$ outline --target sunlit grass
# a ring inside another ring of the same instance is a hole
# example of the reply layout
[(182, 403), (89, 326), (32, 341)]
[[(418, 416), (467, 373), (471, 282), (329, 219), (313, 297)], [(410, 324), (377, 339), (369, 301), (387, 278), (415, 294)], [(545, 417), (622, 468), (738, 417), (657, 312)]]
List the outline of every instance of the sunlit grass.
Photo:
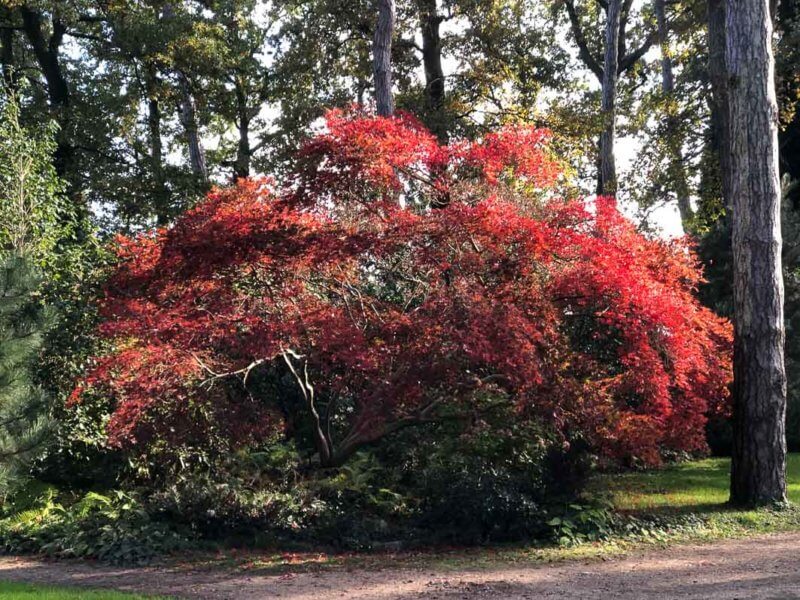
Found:
[[(6, 582), (0, 582), (0, 599), (5, 600), (135, 600), (156, 600), (157, 597), (123, 593), (119, 592), (99, 590), (91, 590), (79, 588), (70, 588)], [(166, 600), (163, 596), (159, 598)]]
[[(599, 485), (611, 493), (614, 505), (621, 510), (646, 511), (657, 509), (667, 509), (679, 512), (703, 512), (720, 507), (728, 501), (729, 487), (730, 459), (724, 458), (711, 458), (648, 471), (625, 473), (602, 477), (599, 481)], [(800, 454), (790, 454), (788, 460), (787, 475), (790, 502), (800, 503)]]

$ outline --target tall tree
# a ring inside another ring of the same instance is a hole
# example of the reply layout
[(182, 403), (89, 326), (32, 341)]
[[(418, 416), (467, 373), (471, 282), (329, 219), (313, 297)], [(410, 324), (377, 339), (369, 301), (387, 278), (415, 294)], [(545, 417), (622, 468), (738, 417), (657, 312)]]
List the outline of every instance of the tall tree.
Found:
[(778, 112), (775, 89), (772, 37), (773, 28), (769, 0), (725, 0), (725, 79), (728, 112), (727, 169), (722, 176), (728, 180), (733, 207), (734, 303), (735, 321), (734, 378), (734, 427), (731, 484), (731, 502), (737, 505), (752, 506), (786, 501), (786, 446), (785, 433), (786, 381), (784, 361), (783, 278), (781, 263), (782, 244), (780, 215), (781, 197), (778, 151)]
[(658, 39), (657, 30), (650, 30), (635, 49), (628, 50), (629, 27), (633, 14), (633, 0), (597, 0), (584, 7), (584, 12), (601, 8), (605, 15), (602, 37), (603, 61), (598, 60), (592, 47), (594, 42), (587, 35), (587, 29), (575, 0), (563, 0), (574, 41), (578, 48), (580, 58), (587, 68), (596, 76), (601, 86), (601, 113), (602, 125), (599, 146), (598, 194), (614, 195), (617, 191), (617, 181), (615, 147), (616, 142), (617, 92), (620, 76), (635, 66)]
[[(666, 104), (666, 128), (668, 132), (676, 130), (679, 124), (675, 97), (675, 83), (670, 42), (670, 28), (667, 13), (666, 0), (654, 0), (654, 11), (656, 15), (659, 43), (661, 54), (661, 88)], [(670, 135), (668, 140), (669, 158), (669, 169), (672, 179), (681, 221), (685, 232), (690, 231), (693, 225), (694, 212), (691, 204), (689, 187), (680, 136)]]
[(392, 38), (395, 26), (396, 12), (394, 0), (377, 0), (378, 8), (377, 23), (374, 36), (373, 51), (374, 89), (377, 114), (383, 116), (391, 116), (394, 111), (394, 102), (392, 90), (392, 71), (391, 56)]
[(417, 0), (418, 7), (422, 42), (421, 51), (425, 80), (424, 108), (432, 129), (441, 143), (448, 140), (448, 133), (446, 119), (444, 114), (446, 87), (445, 73), (442, 65), (442, 42), (440, 28), (445, 18), (439, 11), (436, 0)]
[(44, 12), (35, 7), (24, 4), (19, 9), (22, 21), (22, 28), (29, 42), (47, 85), (47, 93), (50, 107), (61, 128), (55, 153), (55, 166), (59, 177), (68, 176), (73, 158), (73, 148), (69, 138), (69, 127), (71, 92), (62, 64), (61, 52), (67, 27), (55, 11), (48, 20)]

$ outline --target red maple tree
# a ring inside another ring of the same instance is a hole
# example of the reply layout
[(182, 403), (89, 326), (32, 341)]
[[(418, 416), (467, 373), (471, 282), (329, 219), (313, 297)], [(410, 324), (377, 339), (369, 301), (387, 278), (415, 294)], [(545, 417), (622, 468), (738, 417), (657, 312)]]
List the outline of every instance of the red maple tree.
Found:
[(548, 131), (511, 126), (477, 141), (440, 146), (428, 131), (407, 114), (383, 119), (354, 111), (331, 111), (325, 132), (311, 139), (300, 152), (295, 171), (280, 188), (268, 180), (246, 180), (229, 189), (216, 190), (169, 228), (118, 240), (119, 264), (106, 289), (101, 334), (110, 347), (74, 393), (74, 402), (90, 389), (113, 396), (116, 406), (107, 429), (112, 444), (140, 448), (155, 440), (178, 444), (212, 432), (234, 444), (248, 444), (304, 419), (323, 466), (339, 466), (360, 448), (408, 426), (472, 412), (486, 396), (514, 404), (519, 419), (540, 419), (567, 440), (581, 438), (606, 455), (656, 464), (663, 450), (702, 450), (707, 414), (726, 410), (730, 376), (731, 326), (697, 303), (694, 293), (702, 274), (686, 241), (668, 242), (644, 237), (619, 213), (613, 199), (563, 201), (555, 192), (561, 169), (547, 149)]

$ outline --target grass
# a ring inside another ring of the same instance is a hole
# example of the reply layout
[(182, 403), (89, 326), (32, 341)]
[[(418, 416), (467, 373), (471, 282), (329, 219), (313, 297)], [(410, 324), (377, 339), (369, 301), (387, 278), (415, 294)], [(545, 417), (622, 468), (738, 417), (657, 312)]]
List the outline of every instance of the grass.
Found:
[(157, 597), (110, 591), (46, 586), (21, 583), (0, 582), (0, 600), (123, 600), (155, 600)]
[[(725, 458), (710, 458), (651, 471), (617, 474), (600, 478), (595, 484), (611, 493), (613, 503), (617, 509), (625, 511), (648, 512), (691, 512), (704, 513), (718, 511), (728, 500), (730, 460)], [(788, 458), (787, 473), (789, 500), (800, 505), (800, 454), (790, 454)]]

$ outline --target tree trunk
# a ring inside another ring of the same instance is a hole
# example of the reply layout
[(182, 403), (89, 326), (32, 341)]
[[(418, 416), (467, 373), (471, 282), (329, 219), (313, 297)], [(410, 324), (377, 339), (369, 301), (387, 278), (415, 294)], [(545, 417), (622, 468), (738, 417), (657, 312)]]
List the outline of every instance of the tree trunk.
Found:
[(708, 51), (709, 55), (708, 72), (712, 90), (711, 99), (711, 120), (713, 132), (713, 139), (716, 145), (720, 173), (722, 198), (726, 210), (730, 212), (732, 208), (732, 199), (730, 187), (731, 173), (728, 137), (729, 112), (725, 69), (725, 49), (726, 45), (725, 22), (725, 0), (708, 0)]
[(603, 128), (600, 138), (600, 163), (598, 193), (602, 195), (617, 195), (617, 182), (615, 152), (615, 136), (616, 102), (619, 62), (619, 42), (621, 7), (621, 0), (608, 0), (606, 15), (605, 38), (605, 51), (602, 84), (602, 90), (601, 113), (603, 121)]
[(166, 226), (170, 220), (169, 191), (166, 185), (163, 163), (163, 143), (161, 133), (161, 122), (162, 118), (158, 92), (157, 78), (154, 68), (150, 65), (145, 65), (145, 89), (148, 99), (148, 113), (147, 118), (150, 147), (150, 165), (154, 188), (154, 208), (158, 226)]
[(378, 16), (373, 45), (373, 63), (376, 109), (379, 116), (391, 116), (394, 111), (394, 102), (392, 94), (391, 47), (395, 21), (395, 0), (378, 0)]
[(208, 177), (204, 150), (199, 135), (196, 112), (195, 100), (190, 88), (189, 81), (183, 73), (179, 71), (178, 76), (180, 96), (179, 117), (185, 133), (188, 147), (189, 159), (192, 172), (203, 184), (207, 183)]
[(684, 232), (690, 232), (693, 225), (694, 212), (691, 205), (688, 181), (685, 168), (680, 136), (677, 135), (679, 120), (676, 111), (674, 91), (675, 87), (669, 41), (669, 28), (666, 13), (665, 0), (654, 0), (654, 7), (656, 15), (661, 56), (662, 78), (662, 89), (667, 105), (667, 142), (670, 155), (670, 174), (674, 183), (678, 207)]
[(73, 157), (73, 147), (69, 137), (69, 120), (70, 90), (59, 61), (60, 48), (66, 31), (65, 25), (55, 18), (52, 23), (52, 32), (46, 37), (43, 27), (44, 20), (41, 14), (24, 5), (20, 10), (24, 30), (33, 50), (34, 55), (46, 81), (49, 105), (60, 127), (54, 159), (54, 165), (59, 176), (69, 180)]
[(418, 5), (422, 42), (422, 59), (425, 76), (425, 108), (431, 128), (441, 143), (446, 144), (449, 137), (444, 112), (446, 84), (442, 63), (442, 48), (440, 32), (440, 26), (443, 19), (438, 13), (437, 0), (418, 0)]
[(234, 172), (233, 179), (235, 181), (241, 178), (246, 178), (250, 176), (250, 167), (251, 151), (249, 135), (250, 113), (247, 103), (247, 95), (243, 87), (241, 80), (237, 78), (235, 86), (235, 93), (237, 105), (237, 127), (239, 135), (237, 146), (237, 152), (234, 167)]
[(733, 203), (734, 300), (735, 323), (734, 378), (734, 431), (731, 482), (731, 502), (737, 505), (754, 506), (786, 501), (786, 446), (785, 433), (786, 381), (784, 363), (783, 285), (781, 262), (780, 186), (777, 142), (778, 116), (774, 79), (774, 61), (772, 51), (772, 27), (769, 0), (725, 0), (726, 70), (728, 113), (730, 185)]

